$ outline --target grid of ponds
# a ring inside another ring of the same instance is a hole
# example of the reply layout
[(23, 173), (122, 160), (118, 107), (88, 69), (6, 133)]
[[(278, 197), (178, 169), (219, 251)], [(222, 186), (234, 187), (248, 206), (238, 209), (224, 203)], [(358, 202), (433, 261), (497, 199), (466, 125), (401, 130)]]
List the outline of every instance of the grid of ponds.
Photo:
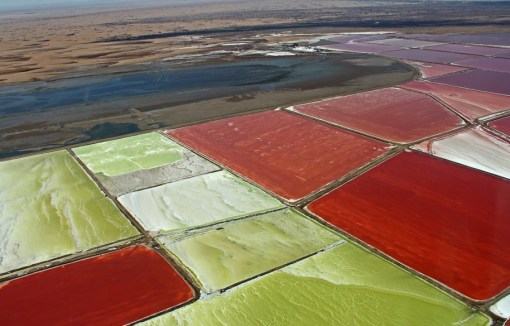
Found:
[(421, 35), (364, 35), (329, 38), (331, 51), (368, 51), (405, 59), (424, 72), (420, 80), (393, 87), (167, 130), (162, 130), (84, 146), (0, 161), (0, 320), (9, 325), (45, 324), (242, 325), (339, 325), (480, 325), (503, 324), (510, 316), (510, 115), (510, 80), (505, 59), (495, 57), (508, 51), (498, 46), (507, 39), (492, 35), (484, 46), (479, 36), (457, 38)]

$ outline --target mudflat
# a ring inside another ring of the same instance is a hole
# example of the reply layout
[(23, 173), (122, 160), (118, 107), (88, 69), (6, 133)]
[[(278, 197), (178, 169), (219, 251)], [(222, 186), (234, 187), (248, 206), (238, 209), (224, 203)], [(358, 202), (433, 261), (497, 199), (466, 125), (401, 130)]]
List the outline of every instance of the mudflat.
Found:
[(2, 135), (0, 139), (1, 156), (10, 156), (43, 149), (54, 148), (146, 130), (179, 126), (255, 111), (287, 106), (321, 98), (367, 90), (392, 85), (410, 80), (417, 76), (416, 70), (408, 65), (392, 59), (363, 54), (309, 54), (281, 57), (232, 58), (230, 55), (182, 67), (171, 63), (147, 65), (142, 72), (135, 66), (130, 72), (126, 65), (123, 72), (105, 69), (98, 75), (71, 76), (43, 82), (25, 83), (0, 87), (0, 130)]

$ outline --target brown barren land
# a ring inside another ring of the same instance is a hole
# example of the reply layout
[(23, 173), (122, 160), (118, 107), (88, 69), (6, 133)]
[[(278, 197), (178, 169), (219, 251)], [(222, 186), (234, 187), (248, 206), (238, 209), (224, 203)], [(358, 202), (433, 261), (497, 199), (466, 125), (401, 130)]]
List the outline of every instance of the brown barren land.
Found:
[(300, 40), (302, 36), (267, 32), (291, 30), (295, 33), (317, 33), (385, 30), (428, 33), (510, 31), (510, 5), (506, 2), (484, 4), (459, 1), (343, 1), (321, 0), (311, 2), (303, 0), (263, 1), (241, 1), (192, 3), (180, 2), (164, 6), (99, 8), (79, 8), (26, 12), (7, 12), (0, 15), (0, 42), (1, 46), (0, 63), (0, 84), (44, 80), (66, 73), (82, 72), (92, 69), (129, 65), (165, 59), (169, 57), (235, 48), (240, 45), (225, 46), (221, 44), (237, 43), (244, 37), (252, 37), (264, 31), (266, 37), (244, 47), (252, 48), (283, 41)]

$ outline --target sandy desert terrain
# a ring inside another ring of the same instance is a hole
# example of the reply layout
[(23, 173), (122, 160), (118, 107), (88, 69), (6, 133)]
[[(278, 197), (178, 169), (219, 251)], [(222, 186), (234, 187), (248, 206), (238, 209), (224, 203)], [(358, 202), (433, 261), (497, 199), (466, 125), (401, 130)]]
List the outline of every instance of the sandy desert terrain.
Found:
[[(259, 48), (277, 42), (298, 40), (303, 37), (280, 33), (291, 30), (295, 33), (317, 33), (384, 30), (394, 30), (404, 32), (477, 32), (510, 31), (510, 5), (506, 2), (485, 4), (459, 1), (446, 2), (434, 1), (339, 1), (323, 0), (311, 2), (302, 0), (270, 1), (263, 0), (254, 2), (238, 1), (187, 4), (183, 3), (151, 7), (77, 8), (28, 12), (7, 12), (0, 15), (1, 44), (0, 65), (0, 83), (13, 83), (48, 79), (63, 74), (81, 72), (106, 67), (115, 67), (159, 60), (175, 56), (222, 50)], [(253, 40), (250, 44), (239, 44), (246, 38)], [(401, 15), (405, 5), (406, 16)], [(256, 36), (264, 31), (264, 37)]]

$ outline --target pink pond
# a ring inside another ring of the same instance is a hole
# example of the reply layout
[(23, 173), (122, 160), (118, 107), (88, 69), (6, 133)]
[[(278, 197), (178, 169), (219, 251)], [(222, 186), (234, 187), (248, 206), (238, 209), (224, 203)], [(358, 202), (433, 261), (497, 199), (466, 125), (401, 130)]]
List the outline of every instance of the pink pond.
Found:
[(444, 42), (449, 43), (462, 43), (482, 45), (505, 46), (510, 46), (510, 33), (491, 33), (489, 34), (445, 34), (441, 35), (435, 34), (410, 34), (404, 35), (401, 37), (416, 39), (420, 39), (424, 40)]
[(496, 71), (510, 73), (510, 59), (486, 57), (481, 57), (483, 58), (479, 58), (471, 60), (456, 62), (457, 65), (465, 67)]
[(330, 183), (343, 177), (389, 151), (388, 145), (384, 143), (284, 111), (266, 111), (259, 113), (246, 115), (168, 131), (167, 134), (233, 170), (274, 193), (289, 201), (297, 201), (309, 195)]
[(488, 300), (506, 290), (510, 285), (510, 211), (510, 180), (498, 177), (424, 154), (413, 152), (404, 152), (388, 160), (309, 205), (307, 209), (328, 222), (412, 268), (475, 300)]
[(372, 44), (358, 43), (349, 43), (347, 44), (336, 44), (321, 46), (323, 48), (331, 50), (340, 51), (352, 52), (367, 53), (378, 53), (397, 50), (401, 48), (399, 47), (387, 45)]
[(378, 138), (398, 143), (410, 143), (464, 126), (464, 122), (457, 116), (431, 97), (417, 92), (396, 88), (387, 88), (312, 103), (295, 106), (291, 110), (307, 115)]
[(510, 74), (501, 72), (478, 70), (456, 73), (431, 79), (431, 81), (443, 84), (489, 92), (507, 95), (510, 95)]
[(390, 45), (402, 47), (407, 48), (418, 48), (432, 46), (436, 45), (440, 45), (442, 43), (426, 41), (401, 38), (389, 38), (387, 39), (371, 41), (370, 43), (386, 45)]
[(424, 82), (415, 81), (399, 86), (404, 88), (430, 94), (438, 98), (464, 117), (469, 120), (473, 121), (478, 118), (510, 109), (510, 96), (501, 95), (462, 88), (430, 82)]
[(489, 126), (490, 127), (504, 134), (510, 138), (510, 116), (506, 116), (508, 117), (503, 118), (493, 121), (488, 124)]
[(430, 78), (440, 76), (451, 73), (465, 70), (468, 68), (440, 64), (420, 62), (416, 61), (404, 61), (411, 65), (420, 70), (421, 74), (423, 78)]
[(470, 45), (460, 44), (444, 44), (442, 45), (433, 46), (426, 49), (428, 50), (432, 50), (446, 52), (450, 52), (466, 54), (495, 56), (499, 54), (503, 54), (509, 52), (508, 49), (504, 48), (491, 47)]
[(386, 56), (403, 59), (412, 60), (435, 63), (446, 64), (452, 63), (460, 61), (479, 58), (479, 56), (464, 54), (448, 52), (444, 52), (434, 51), (423, 49), (408, 49), (404, 50), (401, 50), (383, 53)]

